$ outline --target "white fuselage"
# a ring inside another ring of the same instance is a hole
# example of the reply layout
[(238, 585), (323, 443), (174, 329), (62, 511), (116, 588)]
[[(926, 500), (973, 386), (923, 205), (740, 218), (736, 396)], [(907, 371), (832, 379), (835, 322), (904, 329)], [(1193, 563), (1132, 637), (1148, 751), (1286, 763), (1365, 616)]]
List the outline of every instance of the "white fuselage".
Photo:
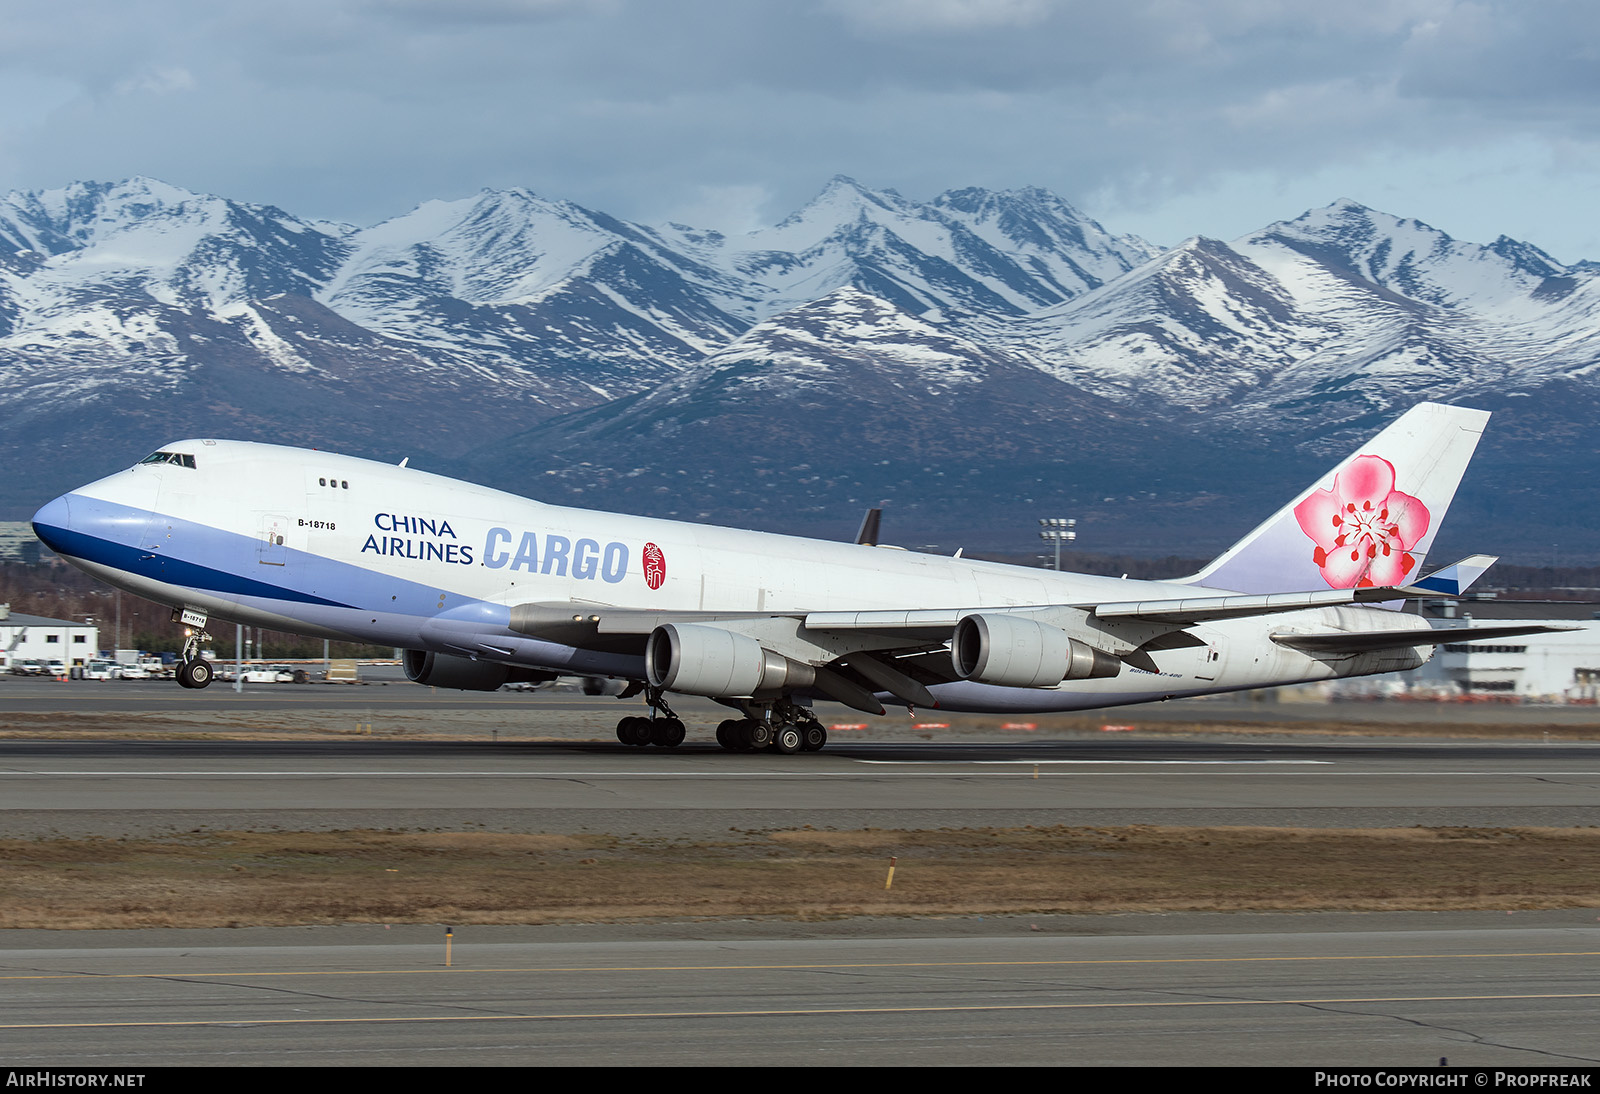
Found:
[[(681, 612), (779, 613), (1080, 604), (1193, 597), (1194, 586), (1061, 573), (883, 548), (560, 507), (403, 467), (315, 451), (241, 442), (192, 440), (167, 447), (194, 456), (194, 465), (142, 464), (83, 487), (41, 510), (35, 522), (54, 549), (105, 580), (148, 598), (227, 619), (286, 630), (493, 660), (552, 671), (642, 677), (642, 657), (577, 649), (520, 635), (505, 627), (506, 608), (528, 603)], [(1420, 664), (1420, 652), (1322, 660), (1269, 641), (1270, 630), (1329, 631), (1413, 626), (1385, 609), (1341, 606), (1188, 627), (1197, 644), (1161, 652), (1156, 673), (1127, 667), (1115, 678), (1066, 682), (1055, 688), (1008, 688), (962, 683), (935, 687), (941, 705), (954, 709), (1067, 710), (1385, 671)]]

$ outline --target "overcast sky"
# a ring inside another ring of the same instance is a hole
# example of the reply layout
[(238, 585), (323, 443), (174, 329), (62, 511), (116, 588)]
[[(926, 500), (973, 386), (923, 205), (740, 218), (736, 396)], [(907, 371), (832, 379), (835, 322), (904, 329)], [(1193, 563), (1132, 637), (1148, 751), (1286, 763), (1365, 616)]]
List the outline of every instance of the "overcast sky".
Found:
[(1193, 233), (1229, 238), (1344, 196), (1481, 243), (1503, 233), (1538, 244), (1564, 262), (1600, 256), (1600, 5), (1588, 0), (1210, 0), (448, 0), (141, 0), (0, 2), (0, 189), (35, 189), (136, 174), (313, 216), (370, 224), (434, 197), (464, 197), (483, 187), (519, 186), (642, 222), (673, 220), (737, 231), (781, 219), (838, 173), (923, 200), (951, 187), (1044, 185), (1117, 230), (1169, 245)]

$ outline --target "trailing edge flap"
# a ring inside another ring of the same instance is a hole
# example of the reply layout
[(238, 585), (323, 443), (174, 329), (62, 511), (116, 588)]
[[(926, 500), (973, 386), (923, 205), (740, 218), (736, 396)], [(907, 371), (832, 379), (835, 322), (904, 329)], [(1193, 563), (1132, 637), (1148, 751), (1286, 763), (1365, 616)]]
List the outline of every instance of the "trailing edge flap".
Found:
[(1328, 632), (1315, 634), (1275, 633), (1269, 636), (1276, 643), (1311, 654), (1355, 654), (1419, 646), (1493, 639), (1541, 633), (1580, 630), (1578, 626), (1515, 624), (1507, 625), (1351, 632)]

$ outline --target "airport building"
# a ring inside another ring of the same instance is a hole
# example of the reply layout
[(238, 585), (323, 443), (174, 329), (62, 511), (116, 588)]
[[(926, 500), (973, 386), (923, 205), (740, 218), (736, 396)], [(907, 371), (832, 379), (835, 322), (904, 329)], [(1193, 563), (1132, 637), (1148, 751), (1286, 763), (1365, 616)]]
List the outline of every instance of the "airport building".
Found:
[(1466, 696), (1501, 696), (1540, 701), (1594, 701), (1600, 697), (1600, 621), (1547, 620), (1553, 625), (1576, 626), (1579, 630), (1529, 635), (1488, 641), (1441, 644), (1432, 661), (1407, 675), (1414, 691), (1434, 688)]
[(1469, 599), (1422, 602), (1419, 612), (1439, 627), (1518, 621), (1577, 629), (1487, 640), (1440, 643), (1431, 661), (1410, 672), (1332, 682), (1326, 693), (1342, 697), (1404, 696), (1418, 699), (1592, 703), (1600, 699), (1600, 622), (1593, 603), (1583, 602), (1497, 600), (1490, 594)]
[(31, 523), (24, 521), (0, 521), (0, 560), (20, 561), (31, 564), (38, 562), (44, 549), (34, 533)]
[(84, 665), (99, 655), (98, 625), (16, 613), (12, 613), (8, 605), (0, 605), (0, 671), (9, 671), (18, 660), (59, 661), (69, 668)]

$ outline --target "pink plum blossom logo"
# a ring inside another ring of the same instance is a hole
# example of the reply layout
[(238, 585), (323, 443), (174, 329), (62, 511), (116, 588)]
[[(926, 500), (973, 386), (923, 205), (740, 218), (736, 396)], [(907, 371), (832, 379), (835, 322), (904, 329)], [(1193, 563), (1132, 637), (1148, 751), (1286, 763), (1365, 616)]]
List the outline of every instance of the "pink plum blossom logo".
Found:
[(1312, 557), (1330, 588), (1399, 586), (1417, 563), (1409, 551), (1429, 531), (1430, 512), (1420, 500), (1395, 489), (1396, 477), (1393, 465), (1379, 456), (1361, 455), (1336, 476), (1331, 490), (1316, 490), (1293, 510), (1300, 527), (1316, 545)]

